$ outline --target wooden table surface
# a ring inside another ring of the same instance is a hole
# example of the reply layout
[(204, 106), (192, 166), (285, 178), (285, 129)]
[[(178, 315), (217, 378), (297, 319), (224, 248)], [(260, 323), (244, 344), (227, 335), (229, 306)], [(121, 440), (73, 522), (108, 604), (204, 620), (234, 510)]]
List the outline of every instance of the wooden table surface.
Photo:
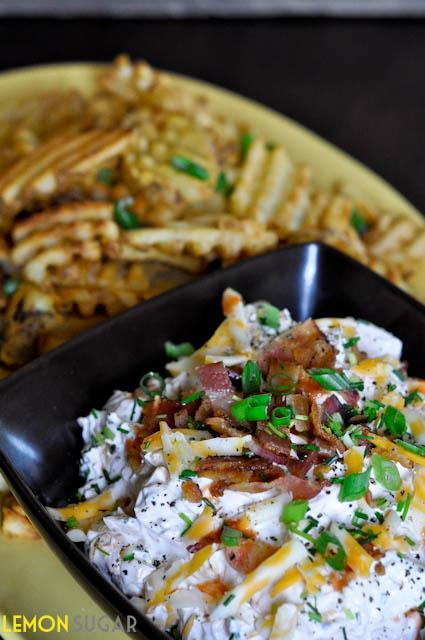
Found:
[(117, 52), (125, 51), (136, 57), (145, 57), (153, 64), (204, 79), (251, 97), (297, 120), (350, 153), (386, 178), (420, 209), (425, 210), (425, 81), (425, 22), (421, 20), (342, 20), (329, 19), (195, 20), (178, 21), (85, 19), (58, 20), (41, 18), (37, 19), (2, 19), (0, 23), (0, 69), (59, 61), (110, 60)]

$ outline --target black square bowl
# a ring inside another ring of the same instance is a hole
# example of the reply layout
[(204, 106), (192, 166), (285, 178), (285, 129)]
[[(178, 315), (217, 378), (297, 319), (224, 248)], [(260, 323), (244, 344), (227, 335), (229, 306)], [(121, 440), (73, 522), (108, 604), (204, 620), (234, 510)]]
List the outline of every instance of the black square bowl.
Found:
[(197, 347), (209, 337), (222, 318), (220, 300), (225, 287), (230, 286), (240, 291), (248, 302), (263, 298), (280, 307), (287, 306), (297, 321), (312, 317), (352, 315), (378, 324), (400, 337), (404, 343), (404, 355), (414, 376), (425, 372), (425, 307), (383, 279), (350, 258), (324, 245), (309, 243), (281, 249), (218, 271), (143, 303), (78, 337), (27, 365), (0, 383), (0, 468), (32, 520), (75, 577), (113, 617), (133, 615), (137, 620), (137, 636), (146, 640), (165, 638), (164, 634), (130, 604), (129, 600), (94, 568), (78, 547), (70, 541), (62, 530), (49, 516), (44, 505), (60, 505), (79, 485), (78, 469), (82, 438), (75, 418), (87, 414), (93, 406), (101, 406), (115, 388), (134, 389), (143, 371), (161, 369), (165, 363), (163, 344), (168, 339), (180, 342), (189, 340)]

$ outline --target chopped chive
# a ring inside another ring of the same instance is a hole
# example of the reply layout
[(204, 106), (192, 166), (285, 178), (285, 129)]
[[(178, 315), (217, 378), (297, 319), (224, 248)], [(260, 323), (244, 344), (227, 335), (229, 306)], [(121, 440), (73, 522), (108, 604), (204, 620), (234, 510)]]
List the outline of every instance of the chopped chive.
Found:
[(372, 422), (376, 417), (379, 410), (385, 406), (384, 404), (376, 400), (367, 400), (364, 406), (362, 412), (367, 418), (367, 422)]
[(310, 611), (308, 613), (309, 619), (320, 623), (322, 622), (322, 617), (320, 613), (316, 607), (307, 602), (306, 601), (306, 606), (309, 607)]
[(133, 421), (133, 416), (134, 418), (135, 411), (137, 404), (136, 400), (135, 402), (134, 400), (133, 405), (130, 417), (130, 421)]
[(178, 171), (186, 174), (199, 180), (204, 181), (209, 180), (209, 174), (208, 170), (204, 167), (184, 156), (178, 155), (174, 155), (171, 159), (171, 165)]
[(409, 510), (412, 498), (411, 494), (409, 492), (406, 497), (401, 514), (401, 518), (404, 522), (405, 521)]
[(118, 428), (117, 426), (117, 431), (120, 431), (121, 433), (128, 434), (129, 432), (130, 431), (120, 426)]
[(330, 457), (325, 460), (324, 460), (323, 464), (328, 466), (332, 464), (338, 460), (338, 455), (336, 454)]
[(236, 596), (233, 594), (229, 594), (223, 602), (223, 606), (228, 606), (233, 600)]
[(96, 409), (93, 408), (90, 413), (93, 417), (97, 419), (98, 418), (98, 414), (96, 410)]
[(215, 188), (216, 192), (221, 193), (226, 197), (230, 195), (233, 189), (232, 185), (229, 181), (224, 171), (221, 171), (218, 176)]
[(96, 180), (101, 183), (108, 185), (112, 185), (117, 182), (117, 177), (116, 172), (111, 168), (107, 167), (103, 167), (98, 170), (96, 177)]
[(165, 388), (165, 382), (163, 378), (159, 373), (151, 371), (147, 373), (141, 378), (139, 383), (141, 388), (145, 391), (146, 394), (152, 398), (156, 396), (161, 396)]
[(132, 561), (135, 557), (135, 553), (133, 552), (128, 554), (127, 554), (122, 557), (122, 560), (125, 561)]
[(415, 404), (423, 401), (423, 397), (422, 396), (417, 389), (413, 391), (409, 394), (409, 395), (405, 397), (405, 406), (407, 406), (410, 404)]
[(179, 343), (181, 344), (176, 344), (170, 341), (166, 341), (164, 345), (166, 355), (171, 358), (176, 359), (183, 357), (188, 357), (194, 353), (195, 349), (191, 343), (187, 342)]
[(278, 330), (280, 326), (280, 310), (276, 307), (268, 303), (260, 303), (257, 308), (257, 319), (259, 323), (267, 326), (276, 330)]
[(368, 515), (363, 512), (362, 512), (359, 510), (355, 510), (355, 515), (356, 517), (361, 519), (368, 520)]
[(13, 295), (18, 288), (20, 284), (20, 280), (10, 277), (4, 281), (3, 286), (3, 291), (6, 296), (10, 296)]
[(418, 604), (418, 609), (423, 611), (425, 607), (425, 599), (419, 606)]
[(93, 483), (90, 485), (93, 490), (99, 495), (101, 492), (99, 485), (97, 483)]
[(414, 542), (410, 537), (406, 536), (405, 535), (405, 540), (409, 545), (413, 547), (414, 546), (416, 546), (415, 540)]
[(185, 514), (181, 512), (179, 512), (179, 516), (183, 521), (187, 525), (181, 533), (180, 536), (182, 536), (189, 530), (193, 523), (191, 519)]
[(197, 476), (197, 472), (190, 469), (183, 469), (179, 476), (179, 479), (183, 479), (195, 477)]
[(214, 513), (216, 512), (216, 508), (214, 505), (208, 498), (204, 497), (203, 499), (202, 497), (202, 502), (208, 506), (212, 509)]
[(71, 516), (71, 517), (67, 519), (65, 524), (68, 529), (69, 530), (74, 529), (80, 527), (79, 522), (75, 516)]
[(387, 392), (391, 392), (395, 390), (397, 387), (397, 385), (393, 383), (388, 383), (387, 386)]
[(103, 433), (104, 437), (109, 439), (112, 440), (115, 438), (115, 434), (114, 433), (109, 427), (105, 426), (102, 433)]
[(254, 140), (254, 136), (250, 133), (246, 133), (241, 136), (240, 141), (240, 151), (241, 159), (243, 160), (245, 159), (251, 145)]
[(375, 511), (375, 515), (380, 524), (382, 524), (384, 522), (384, 518), (383, 514), (378, 511)]
[(351, 225), (357, 232), (361, 236), (365, 234), (368, 228), (367, 222), (362, 215), (357, 209), (353, 209), (350, 221)]
[(355, 619), (355, 616), (351, 610), (352, 609), (346, 608), (343, 609), (345, 615), (348, 619), (353, 620)]
[[(341, 543), (337, 537), (327, 531), (323, 531), (315, 541), (315, 546), (329, 566), (335, 570), (340, 571), (344, 570), (347, 563), (347, 555)], [(330, 551), (328, 553), (328, 547), (330, 547)]]
[(187, 396), (179, 402), (183, 405), (187, 405), (202, 398), (204, 396), (205, 392), (202, 390), (193, 393)]
[(114, 207), (114, 216), (115, 220), (120, 227), (126, 230), (130, 230), (138, 228), (141, 226), (140, 222), (138, 218), (135, 213), (130, 210), (130, 208), (134, 203), (134, 199), (130, 196), (126, 196), (116, 201)]
[(107, 551), (98, 545), (96, 545), (98, 544), (94, 545), (97, 550), (103, 554), (103, 555), (107, 556), (111, 555)]
[(356, 336), (356, 337), (349, 338), (346, 342), (343, 343), (343, 347), (346, 349), (348, 349), (354, 347), (359, 342), (360, 338), (361, 337)]
[(329, 417), (325, 423), (325, 427), (326, 427), (335, 435), (340, 438), (343, 434), (343, 420), (341, 414), (335, 413)]
[(316, 445), (312, 444), (307, 444), (305, 445), (299, 445), (302, 446), (305, 450), (318, 451), (319, 449), (320, 448)]
[(392, 370), (393, 375), (394, 375), (401, 381), (405, 381), (406, 378), (405, 377), (399, 370), (395, 369)]

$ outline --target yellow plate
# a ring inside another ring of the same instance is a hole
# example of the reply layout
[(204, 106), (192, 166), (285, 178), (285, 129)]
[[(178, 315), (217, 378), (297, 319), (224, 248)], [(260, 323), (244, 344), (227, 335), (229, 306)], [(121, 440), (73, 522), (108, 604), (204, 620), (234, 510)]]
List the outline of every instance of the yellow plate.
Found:
[[(256, 131), (274, 142), (283, 143), (295, 160), (308, 162), (320, 187), (329, 187), (337, 180), (347, 182), (357, 187), (379, 207), (422, 220), (422, 216), (410, 203), (378, 176), (344, 153), (294, 122), (253, 102), (207, 84), (176, 76), (176, 81), (198, 93), (207, 96), (218, 113), (250, 125)], [(0, 634), (7, 640), (22, 640), (26, 634), (4, 631), (2, 615), (24, 615), (30, 618), (35, 614), (88, 616), (88, 622), (92, 625), (93, 615), (99, 622), (104, 614), (77, 583), (43, 542), (8, 541), (0, 535)], [(93, 93), (100, 66), (89, 64), (74, 64), (38, 67), (0, 74), (0, 111), (13, 105), (15, 101), (44, 91), (77, 87), (86, 94)], [(108, 637), (118, 640), (123, 640), (124, 634), (118, 632), (110, 633), (99, 631), (88, 634), (80, 634), (70, 620), (70, 632), (65, 636), (70, 640), (89, 636), (91, 640), (99, 640)], [(25, 637), (38, 640), (47, 637), (45, 633), (31, 633)]]

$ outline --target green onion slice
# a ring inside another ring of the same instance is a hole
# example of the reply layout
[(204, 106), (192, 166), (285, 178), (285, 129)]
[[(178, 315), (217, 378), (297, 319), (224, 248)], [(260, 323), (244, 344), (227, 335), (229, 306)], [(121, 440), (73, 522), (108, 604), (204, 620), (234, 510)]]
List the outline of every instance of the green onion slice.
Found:
[(161, 396), (165, 388), (165, 382), (162, 376), (155, 372), (148, 372), (141, 378), (140, 382), (140, 386), (147, 395), (152, 398), (156, 396)]
[(401, 478), (398, 469), (394, 462), (378, 454), (374, 454), (371, 459), (371, 461), (375, 479), (380, 484), (386, 489), (390, 491), (398, 491), (401, 485)]
[(361, 337), (355, 336), (357, 337), (352, 337), (347, 340), (347, 341), (343, 343), (343, 347), (346, 349), (349, 349), (353, 347), (359, 342), (360, 338)]
[(122, 560), (127, 562), (131, 561), (135, 558), (135, 554), (134, 552), (126, 554), (122, 558)]
[(188, 342), (184, 342), (179, 344), (176, 344), (170, 341), (166, 341), (164, 346), (166, 355), (171, 358), (176, 359), (183, 357), (187, 357), (193, 354), (195, 350), (192, 344)]
[(65, 523), (68, 530), (79, 528), (80, 525), (79, 522), (75, 516), (72, 516), (66, 520), (66, 523)]
[(130, 196), (126, 196), (116, 201), (114, 207), (114, 218), (118, 225), (127, 230), (135, 229), (141, 226), (140, 222), (138, 218), (135, 213), (130, 210), (130, 208), (134, 203), (134, 199)]
[(376, 417), (379, 410), (385, 406), (383, 403), (376, 400), (366, 400), (362, 413), (367, 417), (368, 422), (372, 422)]
[(218, 176), (217, 179), (215, 190), (219, 193), (223, 193), (225, 197), (229, 196), (232, 191), (233, 188), (231, 183), (229, 182), (225, 172), (221, 171)]
[(280, 316), (281, 318), (280, 310), (276, 307), (268, 303), (260, 303), (257, 308), (257, 319), (259, 323), (267, 326), (276, 330), (280, 329)]
[(179, 476), (179, 479), (185, 479), (195, 477), (197, 476), (197, 472), (190, 469), (183, 469)]
[(341, 571), (344, 569), (347, 563), (347, 555), (341, 543), (336, 536), (328, 532), (323, 531), (316, 540), (315, 546), (324, 559), (334, 570)]
[(356, 500), (362, 498), (365, 494), (368, 488), (369, 481), (371, 470), (370, 466), (366, 471), (357, 473), (350, 474), (344, 477), (339, 494), (339, 500), (342, 502), (347, 502)]
[(384, 418), (384, 423), (387, 427), (388, 431), (394, 435), (399, 436), (403, 435), (406, 431), (407, 427), (406, 423), (406, 419), (403, 413), (396, 408), (392, 406), (387, 406), (383, 414)]
[(318, 368), (314, 369), (308, 369), (307, 373), (314, 379), (324, 388), (327, 390), (364, 390), (364, 384), (362, 380), (354, 378), (348, 378), (344, 373), (340, 373), (332, 369), (326, 368)]
[(208, 170), (204, 167), (184, 156), (178, 155), (174, 155), (171, 159), (171, 164), (176, 170), (184, 173), (199, 180), (205, 181), (209, 179), (209, 174)]
[(191, 404), (190, 403), (195, 401), (198, 400), (203, 397), (205, 393), (203, 390), (199, 390), (187, 396), (179, 402), (183, 405)]
[(235, 403), (230, 406), (230, 412), (233, 418), (238, 421), (247, 421), (267, 420), (267, 414), (268, 406), (271, 400), (271, 393), (266, 393), (264, 394), (256, 394)]
[(193, 523), (191, 519), (185, 514), (183, 512), (179, 512), (179, 516), (183, 521), (186, 525), (186, 526), (182, 532), (181, 532), (180, 536), (182, 536), (189, 530)]
[(365, 234), (368, 228), (368, 224), (360, 212), (355, 208), (352, 213), (350, 221), (351, 225), (357, 232), (361, 236)]
[(254, 136), (250, 133), (246, 133), (241, 136), (240, 143), (240, 149), (241, 159), (244, 160), (254, 140)]
[(3, 291), (6, 296), (10, 296), (13, 295), (18, 288), (20, 284), (20, 282), (18, 279), (10, 277), (5, 280), (3, 284)]
[(394, 442), (403, 448), (410, 452), (420, 456), (425, 456), (425, 446), (420, 444), (412, 443), (404, 441), (401, 439), (395, 439)]
[(259, 392), (260, 390), (262, 379), (261, 372), (257, 363), (252, 360), (248, 360), (244, 366), (242, 373), (242, 389), (245, 396), (248, 395)]
[(285, 426), (289, 426), (291, 422), (294, 417), (294, 413), (291, 407), (277, 407), (272, 411), (271, 418), (271, 422), (274, 427)]
[(304, 499), (298, 499), (290, 502), (285, 505), (281, 517), (281, 521), (287, 524), (290, 523), (296, 523), (304, 519), (307, 512), (309, 508), (308, 501)]
[(423, 397), (422, 396), (419, 392), (417, 388), (416, 390), (412, 391), (409, 395), (405, 397), (405, 406), (407, 406), (410, 404), (415, 404), (423, 401)]
[(233, 547), (239, 545), (243, 536), (242, 532), (236, 529), (230, 527), (224, 524), (221, 536), (221, 542), (227, 547)]

